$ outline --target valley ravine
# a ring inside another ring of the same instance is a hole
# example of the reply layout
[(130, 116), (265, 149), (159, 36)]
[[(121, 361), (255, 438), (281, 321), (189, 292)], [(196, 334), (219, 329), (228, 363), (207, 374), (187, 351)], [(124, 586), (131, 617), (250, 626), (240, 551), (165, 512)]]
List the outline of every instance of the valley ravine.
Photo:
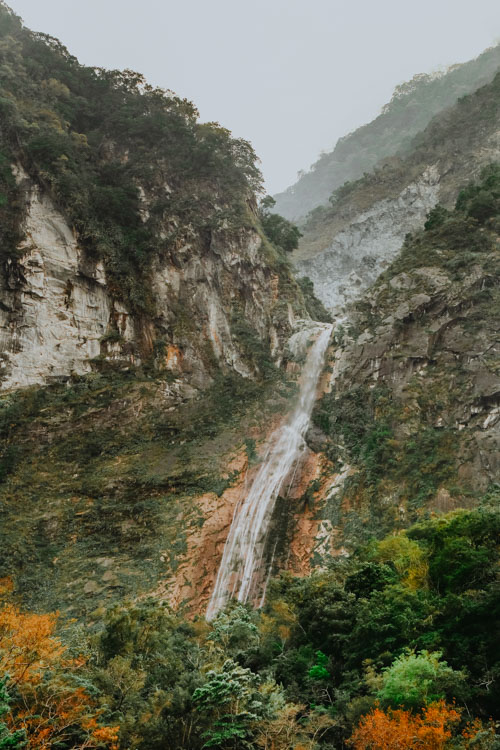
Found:
[(304, 437), (308, 428), (326, 352), (332, 332), (332, 325), (319, 324), (312, 330), (319, 332), (309, 351), (302, 371), (300, 389), (297, 403), (289, 418), (272, 435), (261, 466), (246, 496), (236, 508), (224, 549), (213, 592), (206, 613), (206, 619), (211, 620), (223, 608), (229, 599), (234, 598), (241, 602), (251, 601), (260, 607), (264, 601), (269, 571), (273, 560), (266, 567), (264, 557), (270, 523), (277, 498), (281, 494), (305, 447)]

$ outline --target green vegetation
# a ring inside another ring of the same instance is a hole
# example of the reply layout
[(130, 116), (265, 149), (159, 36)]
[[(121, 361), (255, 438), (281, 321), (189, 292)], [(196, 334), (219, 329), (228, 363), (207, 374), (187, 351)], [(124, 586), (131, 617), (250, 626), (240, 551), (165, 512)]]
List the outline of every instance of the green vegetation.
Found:
[(492, 164), (483, 169), (478, 182), (470, 184), (459, 193), (454, 210), (450, 211), (439, 205), (432, 209), (428, 215), (423, 231), (407, 236), (400, 255), (381, 277), (382, 282), (403, 271), (407, 272), (424, 265), (436, 265), (451, 273), (454, 280), (460, 280), (467, 276), (473, 264), (491, 263), (491, 256), (487, 261), (482, 256), (496, 250), (496, 240), (500, 210), (500, 164)]
[(177, 396), (168, 396), (171, 385), (160, 377), (136, 370), (122, 373), (111, 372), (76, 378), (68, 384), (20, 390), (0, 398), (0, 505), (3, 520), (0, 531), (0, 575), (12, 575), (26, 604), (51, 609), (71, 609), (79, 615), (93, 610), (98, 602), (105, 604), (151, 589), (176, 569), (179, 557), (185, 554), (187, 529), (204, 522), (192, 497), (209, 493), (220, 495), (239, 478), (227, 465), (236, 450), (244, 450), (243, 436), (259, 430), (263, 413), (284, 410), (294, 387), (280, 378), (256, 381), (232, 373), (217, 376), (208, 390), (182, 403)]
[[(343, 747), (368, 716), (404, 716), (414, 722), (427, 711), (454, 711), (455, 726), (440, 744), (423, 744), (437, 725), (435, 714), (418, 744), (378, 744), (375, 748), (479, 748), (493, 750), (499, 746), (494, 722), (499, 720), (500, 672), (497, 623), (500, 612), (498, 581), (500, 516), (497, 491), (480, 510), (455, 512), (414, 526), (407, 531), (360, 548), (350, 559), (333, 559), (327, 569), (302, 579), (287, 575), (273, 582), (265, 609), (257, 612), (234, 601), (209, 624), (201, 618), (191, 622), (153, 599), (98, 609), (91, 629), (60, 622), (58, 633), (69, 649), (64, 655), (51, 634), (56, 621), (53, 615), (32, 615), (24, 622), (34, 632), (25, 645), (16, 628), (25, 617), (12, 604), (12, 594), (0, 610), (0, 666), (10, 663), (7, 634), (14, 631), (20, 655), (30, 648), (31, 664), (45, 676), (33, 696), (25, 684), (33, 675), (20, 675), (11, 705), (10, 725), (17, 728), (25, 708), (38, 701), (40, 708), (27, 725), (31, 747), (39, 748), (34, 730), (46, 710), (42, 699), (57, 684), (79, 690), (79, 701), (94, 712), (109, 734), (98, 728), (96, 736), (105, 739), (114, 733), (114, 748), (197, 750), (260, 748), (326, 750)], [(75, 724), (71, 733), (58, 741), (62, 750), (76, 747), (84, 726)], [(401, 553), (395, 564), (387, 553), (399, 545)], [(39, 666), (39, 654), (44, 653), (45, 662)], [(50, 722), (51, 732), (61, 731)]]
[(26, 733), (22, 730), (10, 731), (7, 725), (3, 722), (3, 718), (11, 711), (9, 707), (10, 697), (5, 686), (9, 677), (5, 677), (0, 680), (0, 750), (5, 750), (10, 749), (14, 750), (26, 746)]
[(323, 304), (315, 295), (313, 282), (307, 277), (298, 277), (298, 283), (303, 295), (307, 311), (312, 319), (317, 321), (331, 323), (332, 321), (332, 317)]
[(361, 514), (369, 513), (369, 521), (364, 520), (364, 529), (358, 529), (359, 539), (376, 529), (385, 534), (401, 521), (394, 516), (394, 499), (384, 516), (382, 498), (393, 492), (399, 502), (409, 506), (409, 520), (415, 520), (419, 509), (434, 496), (439, 487), (455, 481), (456, 474), (455, 459), (457, 447), (453, 431), (421, 424), (409, 437), (398, 429), (406, 421), (404, 403), (393, 397), (386, 385), (370, 389), (363, 386), (355, 386), (349, 390), (327, 394), (321, 399), (313, 415), (314, 421), (327, 437), (326, 453), (335, 466), (345, 460), (361, 469), (347, 484), (347, 496), (363, 506)]
[(82, 66), (55, 38), (29, 31), (2, 2), (0, 6), (0, 71), (2, 127), (0, 142), (0, 209), (2, 221), (2, 257), (15, 259), (22, 213), (10, 166), (17, 163), (48, 192), (63, 211), (90, 256), (104, 260), (110, 287), (134, 312), (154, 311), (148, 280), (154, 260), (171, 253), (195, 234), (208, 247), (211, 232), (220, 228), (229, 233), (256, 224), (249, 211), (247, 201), (262, 186), (254, 152), (248, 142), (232, 138), (230, 132), (215, 123), (199, 124), (194, 106), (169, 92), (149, 86), (140, 74), (130, 71), (110, 71)]
[[(348, 478), (343, 492), (329, 500), (325, 512), (336, 526), (341, 526), (344, 541), (352, 546), (374, 532), (380, 536), (425, 516), (441, 494), (449, 508), (478, 497), (486, 486), (475, 479), (474, 469), (462, 471), (466, 462), (475, 460), (469, 425), (458, 427), (461, 413), (474, 413), (476, 371), (467, 358), (479, 346), (478, 354), (496, 339), (500, 305), (498, 239), (500, 208), (500, 166), (494, 163), (483, 170), (479, 181), (460, 191), (454, 211), (438, 205), (429, 213), (424, 230), (408, 235), (399, 255), (376, 283), (372, 293), (355, 305), (349, 330), (337, 332), (337, 344), (345, 347), (345, 336), (369, 335), (368, 348), (391, 330), (391, 343), (383, 353), (377, 383), (373, 382), (369, 366), (360, 375), (349, 371), (317, 404), (312, 419), (325, 436), (324, 450), (336, 469), (345, 462), (357, 470)], [(495, 359), (483, 358), (481, 377), (495, 379)], [(415, 312), (410, 303), (419, 294), (429, 302)], [(450, 344), (441, 343), (450, 321), (455, 326)], [(360, 346), (355, 352), (362, 364), (365, 350)], [(403, 289), (398, 282), (400, 276), (410, 285)], [(407, 312), (395, 314), (409, 300)], [(454, 352), (453, 358), (447, 354), (446, 345)], [(380, 357), (380, 349), (373, 357)]]
[[(419, 179), (425, 170), (431, 165), (437, 165), (443, 172), (441, 191), (450, 203), (468, 178), (471, 160), (490, 134), (492, 138), (498, 127), (499, 115), (500, 72), (492, 74), (493, 80), (472, 93), (462, 96), (453, 107), (438, 114), (430, 121), (426, 128), (416, 135), (402, 154), (392, 156), (373, 166), (371, 170), (339, 186), (330, 196), (328, 205), (320, 206), (311, 212), (302, 228), (303, 236), (299, 250), (300, 257), (305, 257), (325, 249), (331, 242), (331, 237), (348, 225), (353, 215), (368, 210), (378, 201), (394, 198), (412, 182)], [(447, 160), (458, 154), (453, 170), (449, 171), (446, 166)], [(496, 46), (496, 54), (500, 54), (500, 46)]]
[[(432, 506), (441, 491), (446, 502), (481, 495), (465, 471), (468, 425), (460, 431), (451, 405), (465, 392), (473, 406), (466, 419), (479, 413), (462, 350), (443, 367), (434, 353), (440, 343), (436, 330), (401, 389), (390, 388), (383, 372), (341, 384), (317, 404), (313, 420), (333, 466), (353, 465), (344, 493), (332, 496), (327, 512), (350, 551), (304, 579), (285, 575), (272, 583), (266, 607), (260, 612), (234, 602), (211, 623), (185, 617), (181, 606), (175, 613), (163, 602), (192, 542), (191, 534), (207, 520), (193, 498), (209, 495), (212, 503), (240, 477), (231, 460), (237, 455), (256, 461), (258, 438), (274, 413), (282, 414), (294, 389), (273, 364), (269, 342), (246, 321), (242, 302), (233, 301), (229, 323), (254, 379), (213, 368), (211, 386), (196, 396), (182, 380), (158, 376), (151, 367), (71, 378), (67, 384), (20, 390), (0, 398), (0, 575), (13, 579), (0, 581), (0, 748), (69, 749), (149, 750), (344, 749), (366, 716), (420, 720), (446, 703), (454, 725), (433, 748), (499, 748), (490, 719), (500, 721), (498, 488), (494, 486), (478, 508), (432, 517)], [(24, 209), (11, 165), (21, 166), (60, 206), (90, 257), (103, 260), (112, 291), (138, 315), (155, 313), (150, 280), (155, 261), (170, 258), (189, 240), (208, 252), (214, 231), (237, 233), (247, 226), (262, 231), (263, 249), (279, 279), (277, 310), (286, 314), (288, 295), (297, 292), (285, 254), (296, 247), (300, 231), (264, 201), (257, 217), (254, 196), (261, 183), (252, 148), (213, 123), (201, 125), (192, 104), (148, 85), (137, 73), (84, 68), (55, 39), (30, 32), (0, 3), (0, 238), (3, 262), (15, 272)], [(438, 206), (430, 213), (424, 230), (408, 237), (401, 255), (379, 281), (374, 299), (358, 306), (356, 323), (337, 333), (339, 345), (355, 331), (371, 336), (382, 323), (395, 344), (389, 356), (407, 362), (405, 335), (411, 326), (433, 326), (428, 308), (390, 318), (393, 302), (406, 303), (405, 292), (388, 284), (396, 276), (434, 266), (457, 294), (445, 302), (461, 324), (459, 338), (476, 337), (500, 315), (497, 256), (500, 202), (500, 168), (494, 165), (460, 193), (454, 211)], [(479, 128), (497, 117), (499, 76), (487, 89), (461, 100), (454, 113), (429, 127), (410, 168), (437, 150), (443, 133), (459, 133), (476, 113)], [(399, 90), (384, 115), (408, 117), (408, 102), (423, 102), (423, 119), (433, 110), (436, 82), (444, 79), (418, 80)], [(344, 186), (332, 201), (336, 206), (377, 186), (380, 174)], [(311, 317), (329, 320), (306, 278), (299, 285)], [(188, 335), (194, 325), (180, 302), (173, 326)], [(311, 480), (301, 499), (308, 506), (323, 486), (323, 477)], [(118, 341), (118, 330), (110, 330), (101, 343)], [(400, 178), (396, 168), (380, 191)]]
[(277, 203), (271, 196), (267, 196), (260, 202), (259, 215), (261, 225), (268, 240), (276, 246), (286, 252), (290, 252), (297, 248), (301, 233), (297, 226), (277, 213), (273, 213), (269, 210)]
[(446, 662), (441, 661), (442, 653), (423, 651), (417, 653), (409, 651), (396, 659), (390, 666), (382, 669), (381, 686), (376, 695), (384, 705), (396, 708), (402, 706), (413, 709), (418, 709), (428, 704), (445, 698), (447, 694), (460, 695), (460, 685), (464, 683), (465, 675), (449, 667)]

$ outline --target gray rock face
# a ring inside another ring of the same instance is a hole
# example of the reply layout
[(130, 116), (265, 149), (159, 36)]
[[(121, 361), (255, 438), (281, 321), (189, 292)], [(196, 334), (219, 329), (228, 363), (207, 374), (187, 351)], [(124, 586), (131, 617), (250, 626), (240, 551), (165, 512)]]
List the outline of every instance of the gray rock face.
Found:
[(420, 226), (428, 213), (438, 200), (440, 176), (435, 165), (428, 167), (417, 181), (410, 184), (394, 199), (384, 199), (356, 217), (348, 227), (334, 236), (329, 247), (312, 258), (297, 262), (296, 267), (299, 276), (307, 276), (313, 281), (316, 294), (326, 307), (338, 312), (355, 299), (371, 284), (396, 256), (406, 234)]
[[(461, 281), (453, 280), (437, 267), (421, 267), (379, 283), (365, 297), (366, 302), (382, 321), (374, 328), (364, 328), (362, 315), (352, 313), (352, 323), (363, 332), (337, 349), (334, 373), (335, 386), (339, 394), (357, 385), (372, 387), (383, 384), (390, 389), (393, 398), (406, 405), (407, 424), (399, 426), (412, 433), (421, 429), (424, 417), (417, 402), (425, 392), (434, 413), (432, 426), (456, 431), (461, 447), (459, 475), (468, 472), (474, 481), (476, 489), (485, 490), (491, 482), (497, 481), (500, 467), (500, 376), (498, 372), (498, 362), (500, 355), (500, 330), (495, 311), (499, 296), (499, 279), (489, 271), (498, 261), (497, 253), (493, 253), (472, 269), (471, 273)], [(480, 291), (489, 290), (491, 302), (483, 303)], [(405, 286), (402, 300), (401, 282)]]
[(10, 275), (0, 276), (0, 349), (2, 361), (2, 388), (8, 389), (68, 376), (71, 372), (82, 373), (91, 371), (90, 361), (100, 354), (100, 341), (106, 331), (112, 315), (121, 313), (123, 334), (128, 338), (132, 336), (126, 311), (115, 305), (107, 290), (102, 266), (83, 264), (81, 251), (68, 225), (47, 196), (43, 195), (37, 187), (30, 186), (27, 193), (28, 207), (25, 224), (25, 238), (22, 248), (24, 253), (17, 267), (12, 267)]
[[(216, 360), (223, 369), (231, 369), (246, 377), (254, 373), (231, 327), (236, 309), (261, 340), (270, 340), (274, 358), (279, 360), (294, 321), (294, 312), (281, 297), (279, 277), (262, 254), (260, 237), (255, 230), (245, 230), (236, 238), (213, 234), (208, 248), (196, 240), (177, 251), (175, 257), (158, 262), (153, 271), (152, 281), (157, 307), (156, 319), (137, 319), (122, 303), (115, 299), (108, 285), (103, 265), (88, 258), (61, 213), (46, 194), (30, 182), (25, 173), (18, 169), (18, 179), (27, 196), (21, 259), (0, 271), (0, 389), (6, 390), (68, 378), (72, 373), (83, 374), (112, 361), (124, 366), (138, 365), (145, 356), (157, 356), (155, 363), (196, 388), (211, 383), (210, 370)], [(154, 355), (155, 345), (159, 340), (161, 354)]]

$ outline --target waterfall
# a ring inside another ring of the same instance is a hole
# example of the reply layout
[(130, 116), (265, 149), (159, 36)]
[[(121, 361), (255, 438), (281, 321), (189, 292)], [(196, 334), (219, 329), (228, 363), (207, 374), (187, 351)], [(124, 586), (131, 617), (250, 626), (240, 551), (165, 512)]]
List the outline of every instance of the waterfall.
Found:
[[(210, 621), (231, 597), (245, 603), (250, 599), (263, 603), (269, 575), (262, 569), (268, 531), (276, 501), (305, 447), (304, 437), (308, 428), (316, 394), (318, 380), (321, 373), (332, 330), (332, 325), (315, 324), (315, 330), (320, 330), (307, 355), (301, 374), (301, 384), (297, 403), (286, 423), (275, 431), (271, 437), (268, 448), (258, 472), (245, 498), (236, 509), (225, 545), (213, 592), (207, 609), (206, 618)], [(309, 335), (314, 331), (308, 330), (305, 334)]]

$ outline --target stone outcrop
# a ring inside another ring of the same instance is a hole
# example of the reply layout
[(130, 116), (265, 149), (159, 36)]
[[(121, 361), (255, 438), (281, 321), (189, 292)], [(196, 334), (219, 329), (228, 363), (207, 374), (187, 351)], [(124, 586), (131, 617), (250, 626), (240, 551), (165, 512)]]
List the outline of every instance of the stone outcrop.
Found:
[(419, 179), (405, 187), (396, 197), (383, 199), (354, 218), (348, 226), (334, 235), (328, 248), (311, 258), (297, 261), (296, 268), (299, 276), (309, 277), (314, 284), (315, 293), (326, 307), (340, 315), (347, 304), (355, 300), (373, 282), (396, 255), (406, 234), (420, 226), (428, 211), (438, 202), (439, 190), (439, 172), (432, 164), (422, 174)]
[(114, 294), (108, 283), (103, 265), (87, 255), (65, 218), (48, 195), (18, 168), (17, 178), (25, 196), (26, 207), (19, 261), (9, 261), (0, 274), (0, 387), (5, 390), (65, 380), (72, 374), (80, 375), (101, 368), (109, 363), (123, 367), (139, 365), (146, 358), (154, 358), (157, 368), (166, 370), (197, 388), (210, 384), (214, 365), (250, 378), (255, 371), (232, 328), (236, 315), (244, 319), (264, 345), (270, 343), (275, 360), (279, 360), (294, 321), (294, 312), (280, 293), (280, 278), (263, 255), (261, 239), (256, 230), (242, 230), (238, 236), (229, 238), (222, 232), (212, 234), (207, 247), (197, 239), (179, 249), (175, 257), (157, 261), (151, 278), (157, 306), (157, 314), (150, 318), (134, 315)]
[(25, 238), (21, 247), (22, 257), (18, 264), (10, 264), (5, 274), (0, 274), (0, 348), (2, 360), (2, 387), (6, 389), (40, 383), (67, 376), (72, 372), (81, 373), (91, 371), (90, 362), (101, 354), (101, 343), (114, 316), (119, 320), (120, 334), (129, 340), (134, 339), (126, 309), (113, 301), (107, 289), (102, 265), (86, 263), (77, 241), (60, 212), (56, 210), (51, 200), (21, 175), (26, 189), (27, 210), (25, 224)]
[[(421, 267), (398, 274), (380, 284), (364, 299), (384, 317), (375, 328), (366, 330), (338, 351), (334, 370), (335, 386), (340, 393), (356, 384), (372, 386), (385, 384), (413, 417), (399, 427), (402, 435), (411, 434), (421, 421), (416, 396), (423, 388), (434, 403), (433, 428), (455, 430), (462, 443), (458, 472), (459, 476), (472, 479), (478, 491), (485, 491), (489, 484), (497, 480), (500, 470), (500, 379), (496, 367), (500, 353), (500, 330), (495, 313), (499, 280), (494, 270), (498, 264), (498, 254), (494, 253), (472, 268), (470, 274), (460, 281), (454, 281), (438, 267)], [(491, 316), (481, 293), (491, 294)]]

